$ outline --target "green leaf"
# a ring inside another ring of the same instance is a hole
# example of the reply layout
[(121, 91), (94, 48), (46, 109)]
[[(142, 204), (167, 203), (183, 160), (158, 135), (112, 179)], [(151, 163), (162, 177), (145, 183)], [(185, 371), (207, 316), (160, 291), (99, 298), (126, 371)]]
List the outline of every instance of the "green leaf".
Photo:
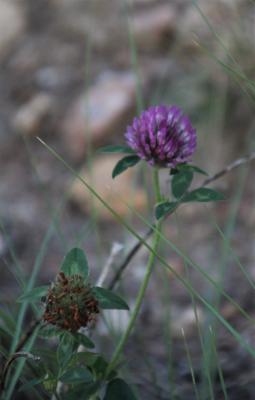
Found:
[(43, 385), (45, 389), (45, 390), (51, 393), (55, 392), (57, 385), (58, 382), (57, 379), (53, 378), (50, 378), (43, 381)]
[[(0, 355), (4, 357), (4, 358), (8, 358), (9, 354), (7, 350), (0, 344)], [(0, 341), (3, 341), (5, 339), (2, 335), (1, 329), (0, 327), (0, 332), (2, 340)]]
[(93, 371), (96, 375), (98, 379), (102, 379), (104, 376), (108, 366), (108, 362), (100, 355), (98, 355), (98, 356), (95, 360), (92, 367)]
[(13, 338), (13, 331), (8, 330), (5, 326), (0, 326), (0, 335), (1, 341), (7, 340), (11, 340), (9, 339)]
[(74, 339), (80, 344), (82, 344), (84, 347), (89, 348), (91, 349), (95, 347), (94, 343), (93, 342), (90, 338), (85, 335), (81, 333), (77, 333), (73, 334)]
[(120, 153), (135, 154), (134, 150), (129, 147), (130, 146), (120, 145), (107, 145), (109, 146), (102, 147), (97, 150), (98, 153)]
[(191, 184), (193, 177), (193, 172), (188, 170), (183, 170), (174, 175), (173, 176), (171, 186), (173, 195), (178, 199), (186, 192)]
[(106, 393), (103, 400), (137, 400), (137, 398), (128, 384), (123, 380), (119, 378), (118, 378), (109, 382), (107, 386)]
[(114, 293), (108, 290), (101, 287), (94, 287), (92, 290), (99, 303), (99, 307), (103, 309), (111, 309), (128, 310), (129, 308), (125, 301), (117, 295)]
[(127, 156), (118, 161), (118, 162), (114, 168), (112, 174), (112, 178), (114, 178), (123, 172), (127, 169), (134, 166), (135, 165), (140, 161), (140, 157), (136, 155), (130, 155), (128, 156)]
[(72, 357), (74, 352), (77, 347), (75, 344), (75, 340), (73, 336), (73, 335), (68, 332), (66, 332), (60, 337), (60, 341), (57, 350), (57, 359), (59, 367), (61, 370), (67, 367)]
[(182, 171), (188, 171), (195, 172), (201, 174), (209, 176), (208, 175), (208, 173), (202, 169), (194, 165), (186, 164), (181, 164), (177, 166), (177, 170)]
[(87, 280), (89, 275), (89, 268), (87, 259), (83, 251), (79, 248), (73, 248), (73, 249), (69, 251), (67, 255), (65, 257), (61, 267), (61, 271), (67, 276), (70, 276), (76, 274), (83, 276), (84, 280)]
[[(93, 365), (92, 364), (92, 369), (97, 378), (98, 379), (102, 379), (104, 378), (109, 364), (108, 363), (101, 355), (98, 355)], [(112, 370), (108, 376), (108, 380), (114, 379), (117, 375), (117, 374), (116, 370)]]
[(90, 352), (86, 352), (82, 351), (82, 352), (75, 353), (73, 357), (73, 361), (76, 363), (81, 363), (87, 366), (88, 367), (90, 367), (94, 365), (99, 355), (97, 354), (99, 353)]
[(29, 389), (30, 389), (35, 386), (42, 383), (45, 379), (45, 377), (40, 377), (42, 378), (35, 378), (21, 385), (18, 390), (19, 392), (28, 390)]
[(223, 194), (211, 189), (207, 188), (198, 188), (191, 192), (186, 194), (182, 199), (182, 202), (190, 202), (194, 201), (201, 202), (220, 201), (225, 199), (224, 195)]
[(89, 383), (77, 384), (65, 393), (61, 394), (61, 399), (66, 400), (75, 400), (79, 399), (83, 400), (88, 399), (99, 390), (102, 385), (103, 384), (99, 381), (94, 381), (96, 382)]
[(155, 208), (155, 215), (157, 220), (158, 220), (168, 214), (172, 212), (177, 208), (178, 204), (178, 202), (172, 202), (167, 201), (159, 203), (158, 203)]
[(18, 297), (17, 302), (25, 302), (23, 301), (34, 302), (39, 300), (48, 293), (49, 286), (41, 286), (33, 289), (26, 293), (25, 293)]
[[(0, 313), (1, 327), (0, 329), (3, 329), (6, 333), (12, 337), (15, 331), (17, 322), (15, 318), (15, 314), (13, 315), (11, 315), (10, 311), (7, 309), (3, 308), (1, 309), (0, 307)], [(0, 335), (1, 337), (1, 333)]]
[(63, 330), (60, 329), (60, 328), (49, 325), (45, 325), (44, 327), (43, 325), (39, 332), (38, 336), (44, 339), (49, 339), (53, 337), (59, 336), (63, 334)]
[(75, 367), (70, 369), (67, 371), (59, 378), (63, 383), (70, 384), (88, 383), (93, 382), (93, 377), (89, 370), (86, 367), (82, 366), (78, 366), (80, 367)]
[(0, 308), (0, 321), (1, 319), (5, 326), (7, 325), (9, 330), (10, 329), (13, 332), (15, 330), (16, 324), (17, 322), (15, 318), (15, 313), (13, 316), (8, 308), (3, 307), (5, 308)]

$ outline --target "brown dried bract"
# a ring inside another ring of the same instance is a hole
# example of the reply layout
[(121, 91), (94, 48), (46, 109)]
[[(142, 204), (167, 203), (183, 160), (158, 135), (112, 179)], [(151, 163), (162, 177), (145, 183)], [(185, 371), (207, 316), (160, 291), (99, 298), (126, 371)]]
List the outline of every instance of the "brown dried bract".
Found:
[(82, 327), (87, 327), (90, 322), (95, 321), (96, 314), (99, 314), (98, 301), (94, 296), (89, 285), (85, 284), (83, 277), (79, 275), (66, 276), (63, 272), (60, 272), (55, 282), (49, 290), (46, 301), (46, 307), (43, 316), (43, 320), (48, 323), (55, 325), (63, 329), (74, 332), (78, 331)]

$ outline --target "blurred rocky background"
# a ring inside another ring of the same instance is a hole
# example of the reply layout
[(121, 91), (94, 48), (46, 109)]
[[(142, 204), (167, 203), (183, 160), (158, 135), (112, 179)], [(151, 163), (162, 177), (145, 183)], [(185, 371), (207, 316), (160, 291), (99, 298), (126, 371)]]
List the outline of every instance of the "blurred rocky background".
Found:
[[(1, 184), (0, 189), (0, 233), (1, 301), (12, 301), (19, 291), (12, 274), (17, 258), (28, 276), (44, 242), (42, 266), (38, 281), (44, 284), (52, 280), (66, 250), (77, 244), (84, 248), (92, 265), (94, 278), (98, 276), (109, 255), (113, 243), (118, 240), (128, 248), (134, 241), (104, 208), (95, 201), (80, 182), (37, 141), (37, 135), (51, 146), (72, 166), (83, 175), (117, 212), (131, 221), (141, 234), (147, 228), (130, 214), (126, 202), (147, 217), (152, 203), (148, 199), (150, 178), (140, 171), (130, 170), (113, 183), (110, 176), (117, 156), (96, 154), (96, 148), (106, 144), (123, 144), (125, 128), (129, 121), (146, 106), (159, 103), (178, 104), (189, 114), (198, 132), (198, 147), (194, 162), (213, 174), (230, 162), (254, 149), (255, 3), (249, 0), (200, 0), (196, 5), (186, 0), (0, 0), (0, 155)], [(216, 278), (221, 262), (226, 266), (226, 288), (231, 295), (254, 316), (254, 296), (233, 260), (227, 259), (221, 240), (208, 216), (208, 208), (191, 204), (182, 209), (178, 221), (174, 220), (166, 225), (165, 233)], [(129, 345), (127, 352), (131, 367), (139, 362), (143, 373), (137, 382), (145, 399), (167, 399), (168, 379), (164, 368), (166, 356), (163, 337), (162, 296), (159, 292), (165, 277), (156, 273), (154, 282), (149, 289), (136, 338), (143, 338)], [(209, 208), (209, 214), (224, 228), (232, 222), (229, 233), (231, 244), (251, 275), (255, 280), (254, 247), (254, 164), (232, 173), (215, 184), (231, 200)], [(193, 399), (192, 385), (183, 348), (181, 329), (185, 329), (194, 357), (199, 357), (195, 319), (190, 298), (173, 276), (167, 275), (170, 291), (173, 340), (173, 355), (176, 373), (175, 382), (180, 398)], [(243, 350), (236, 347), (222, 332), (222, 357), (231, 399), (253, 399), (255, 394), (251, 384), (255, 377), (251, 360)], [(131, 303), (143, 274), (147, 254), (143, 249), (132, 263), (126, 274), (126, 295)], [(254, 335), (227, 302), (223, 302), (221, 312), (253, 343)], [(168, 248), (165, 253), (167, 260), (181, 274), (186, 272), (182, 260)], [(199, 274), (191, 272), (193, 286), (207, 295), (208, 286)], [(153, 385), (150, 363), (154, 365), (159, 383)], [(162, 183), (168, 192), (168, 176), (162, 176)], [(198, 317), (204, 322), (206, 312), (201, 307)], [(125, 326), (127, 316), (117, 323), (120, 330)], [(145, 349), (149, 360), (142, 359)], [(105, 330), (99, 326), (103, 337)]]

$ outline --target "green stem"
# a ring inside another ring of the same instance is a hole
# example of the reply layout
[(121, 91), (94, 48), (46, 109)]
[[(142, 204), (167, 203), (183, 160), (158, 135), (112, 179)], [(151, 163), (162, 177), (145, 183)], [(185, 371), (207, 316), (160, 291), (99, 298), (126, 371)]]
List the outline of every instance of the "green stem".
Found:
[[(161, 222), (159, 220), (156, 224), (156, 228), (154, 234), (152, 246), (153, 252), (150, 253), (143, 282), (142, 282), (136, 301), (134, 308), (132, 313), (126, 330), (123, 334), (115, 350), (111, 360), (106, 371), (106, 377), (109, 376), (110, 372), (115, 368), (118, 362), (124, 347), (132, 331), (142, 304), (144, 297), (150, 278), (153, 268), (155, 258), (155, 254), (160, 240)], [(153, 184), (155, 195), (156, 200), (158, 203), (161, 199), (159, 179), (158, 169), (153, 167)]]
[(153, 187), (155, 195), (156, 202), (160, 202), (161, 201), (160, 184), (159, 179), (159, 175), (158, 168), (154, 167), (153, 170)]

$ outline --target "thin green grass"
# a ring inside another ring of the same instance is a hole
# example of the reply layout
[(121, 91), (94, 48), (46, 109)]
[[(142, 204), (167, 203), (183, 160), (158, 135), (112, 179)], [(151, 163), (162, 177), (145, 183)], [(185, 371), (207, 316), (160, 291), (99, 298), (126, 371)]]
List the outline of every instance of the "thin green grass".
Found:
[[(240, 311), (241, 314), (251, 322), (255, 324), (255, 320), (247, 314), (245, 310), (228, 295), (223, 289), (221, 290), (219, 286), (215, 280), (205, 271), (205, 269), (195, 262), (181, 250), (171, 241), (165, 237), (161, 232), (160, 237), (162, 241), (163, 241), (170, 246), (172, 250), (186, 262), (202, 275), (216, 290), (220, 290), (222, 295), (223, 296)], [(132, 209), (134, 213), (146, 226), (155, 231), (155, 226), (148, 221), (147, 219), (134, 209)], [(115, 192), (116, 196), (129, 208), (131, 209), (129, 205), (119, 194)], [(123, 225), (123, 219), (122, 222)]]
[(207, 215), (211, 224), (216, 230), (220, 236), (223, 242), (225, 248), (228, 253), (229, 257), (230, 255), (236, 263), (242, 273), (249, 284), (251, 288), (255, 290), (255, 284), (249, 273), (248, 274), (247, 269), (241, 262), (235, 251), (231, 245), (229, 240), (224, 233), (216, 221), (212, 216), (210, 211), (207, 207)]
[[(135, 50), (134, 52), (135, 47), (133, 41), (132, 33), (131, 35), (130, 40), (133, 57), (133, 60), (137, 61), (136, 57), (137, 55)], [(216, 288), (216, 293), (218, 293), (218, 297), (219, 296), (225, 295), (225, 292), (220, 291), (218, 287), (214, 285), (215, 290)], [(221, 235), (222, 239), (223, 237), (224, 245), (228, 244), (228, 248), (230, 247), (228, 241), (227, 243), (223, 233), (223, 235)], [(247, 317), (247, 316), (246, 312), (243, 313), (243, 310), (238, 307), (240, 312), (241, 312)], [(189, 259), (186, 258), (185, 261), (192, 265), (193, 263), (193, 262), (191, 263)], [(212, 309), (214, 310), (214, 315), (215, 313), (215, 309), (216, 308), (210, 308), (210, 304), (209, 307), (211, 313), (212, 311)], [(183, 259), (183, 253), (180, 252), (179, 254)], [(233, 300), (229, 298), (231, 297), (226, 296), (229, 301), (231, 301)], [(209, 277), (209, 280), (211, 284), (213, 280)], [(129, 26), (129, 32), (133, 33), (132, 32), (132, 31)], [(202, 271), (203, 270), (199, 269), (199, 272), (202, 273)], [(212, 391), (210, 397), (213, 398)], [(139, 238), (139, 235), (137, 235), (135, 236)], [(195, 292), (191, 290), (192, 294), (193, 293)], [(216, 314), (218, 318), (218, 314), (216, 312)], [(225, 326), (228, 326), (228, 324), (226, 325), (225, 323)], [(94, 194), (96, 194), (92, 192), (93, 191), (90, 191)], [(232, 333), (234, 332), (232, 329)], [(134, 233), (132, 232), (131, 232), (132, 234)], [(147, 225), (149, 226), (148, 223)], [(218, 229), (217, 230), (220, 232)], [(62, 159), (61, 161), (63, 161)], [(116, 215), (115, 216), (116, 218)], [(130, 230), (129, 231), (130, 233)], [(208, 276), (207, 277), (208, 279)], [(215, 285), (215, 282), (214, 283)], [(231, 332), (231, 329), (230, 330)]]
[[(222, 243), (222, 249), (218, 269), (219, 278), (218, 279), (218, 283), (220, 290), (212, 291), (209, 289), (208, 297), (212, 299), (215, 309), (219, 310), (221, 301), (222, 295), (221, 293), (224, 287), (225, 282), (229, 275), (227, 265), (228, 267), (229, 252), (230, 242), (233, 235), (236, 224), (236, 220), (246, 181), (245, 178), (246, 174), (246, 170), (243, 170), (237, 182), (235, 195), (232, 198), (232, 203), (230, 207), (229, 215), (227, 221), (224, 237), (224, 241)], [(205, 345), (207, 349), (208, 353), (208, 357), (204, 358), (204, 363), (206, 363), (206, 367), (210, 369), (210, 372), (213, 378), (216, 372), (216, 366), (214, 354), (214, 343), (212, 343), (212, 335), (208, 334), (208, 326), (212, 326), (214, 331), (218, 330), (217, 329), (217, 321), (213, 316), (209, 315), (205, 323), (205, 327), (204, 329), (206, 333), (205, 338)], [(206, 385), (204, 382), (204, 390), (206, 393)]]
[[(190, 292), (191, 303), (193, 308), (195, 319), (198, 336), (202, 353), (202, 359), (206, 359), (206, 347), (204, 339), (204, 335), (202, 325), (199, 318), (196, 301), (195, 297), (192, 292), (191, 294)], [(206, 387), (207, 389), (206, 395), (210, 398), (213, 399), (214, 395), (213, 394), (213, 385), (209, 366), (205, 363), (204, 367), (202, 370), (202, 375), (204, 375), (207, 385)], [(174, 214), (177, 223), (179, 240), (182, 244), (181, 235), (180, 219), (178, 216), (176, 211)], [(191, 283), (191, 278), (190, 273), (187, 262), (183, 260), (185, 268), (185, 272), (187, 280)], [(198, 389), (197, 390), (199, 393)]]
[[(84, 75), (85, 79), (84, 92), (85, 92), (84, 97), (85, 110), (84, 121), (84, 146), (85, 144), (84, 153), (84, 159), (86, 160), (85, 164), (88, 174), (90, 180), (93, 186), (94, 181), (93, 168), (93, 164), (94, 160), (92, 146), (92, 133), (89, 124), (89, 117), (90, 119), (89, 110), (89, 102), (87, 93), (89, 89), (91, 78), (91, 71), (92, 45), (92, 41), (89, 35), (86, 45), (85, 58), (85, 71)], [(90, 213), (90, 217), (94, 234), (96, 247), (96, 253), (95, 251), (98, 266), (102, 266), (102, 240), (98, 226), (98, 214), (96, 205), (94, 197), (90, 195), (90, 202), (89, 207), (91, 211)]]
[[(163, 319), (163, 335), (166, 353), (168, 375), (169, 387), (171, 389), (171, 393), (175, 392), (176, 388), (175, 381), (175, 376), (173, 360), (173, 340), (171, 330), (172, 332), (172, 325), (173, 321), (171, 315), (171, 291), (169, 288), (169, 279), (168, 272), (164, 269), (165, 270), (159, 270), (157, 271), (160, 278), (162, 287), (162, 291), (160, 295), (161, 299), (162, 306), (164, 318)], [(176, 398), (173, 393), (173, 399)]]
[[(197, 1), (193, 1), (193, 5), (194, 5), (211, 32), (212, 32), (218, 43), (225, 53), (227, 57), (227, 59), (231, 61), (234, 66), (232, 66), (221, 60), (202, 45), (198, 43), (197, 44), (204, 52), (220, 66), (223, 67), (224, 71), (235, 80), (235, 81), (251, 101), (254, 105), (255, 99), (255, 92), (254, 94), (255, 85), (254, 81), (248, 78), (245, 73), (243, 73), (238, 63), (232, 55), (225, 44), (221, 38), (217, 33), (211, 24), (209, 20), (204, 14), (201, 9), (197, 4)], [(243, 83), (247, 85), (247, 88), (243, 87)]]
[[(40, 250), (37, 255), (31, 275), (28, 281), (25, 289), (24, 294), (29, 292), (34, 286), (37, 277), (41, 267), (43, 259), (47, 250), (47, 247), (51, 238), (53, 234), (53, 229), (51, 225), (44, 239), (41, 246)], [(21, 335), (23, 323), (27, 309), (29, 305), (28, 301), (24, 301), (20, 307), (18, 316), (17, 320), (16, 329), (12, 342), (10, 349), (10, 355), (14, 352), (19, 341)]]
[[(85, 180), (54, 150), (44, 142), (40, 138), (39, 140), (50, 153), (58, 160), (75, 176), (80, 180), (83, 184), (111, 213), (120, 224), (124, 227), (136, 238), (152, 253), (153, 253), (163, 266), (169, 270), (183, 285), (189, 292), (193, 293), (198, 300), (212, 313), (231, 334), (244, 349), (253, 357), (255, 357), (255, 352), (253, 348), (239, 333), (235, 328), (230, 325), (228, 321), (226, 321), (210, 303), (194, 289), (191, 284), (173, 269), (158, 253), (154, 251), (148, 243), (122, 218)], [(235, 305), (249, 320), (254, 321), (243, 310), (238, 304), (234, 302)], [(228, 300), (233, 304), (233, 300), (227, 295)], [(187, 259), (187, 258), (184, 254), (183, 257)]]
[[(135, 79), (136, 108), (137, 114), (140, 114), (143, 110), (145, 106), (145, 102), (142, 88), (143, 86), (141, 76), (141, 72), (139, 66), (138, 55), (138, 51), (133, 31), (132, 26), (132, 4), (126, 0), (122, 0), (122, 7), (126, 25), (130, 57), (131, 71), (133, 72)], [(147, 185), (147, 176), (146, 171), (143, 165), (135, 172), (134, 181), (138, 181), (139, 179), (139, 174), (143, 185)], [(147, 206), (149, 210), (149, 203), (150, 199), (148, 194), (147, 199)], [(132, 222), (132, 213), (130, 213), (130, 222)], [(136, 182), (134, 182), (135, 186)]]
[[(16, 362), (14, 373), (10, 374), (12, 379), (9, 379), (9, 384), (6, 389), (5, 396), (4, 400), (9, 400), (11, 399), (17, 382), (23, 369), (24, 365), (26, 361), (25, 359), (21, 359)], [(39, 325), (34, 331), (33, 333), (27, 342), (24, 347), (24, 351), (30, 352), (33, 347), (34, 344), (38, 334), (40, 327)]]
[[(233, 300), (224, 290), (224, 276), (227, 267), (228, 253), (230, 251), (234, 257), (243, 274), (252, 287), (255, 287), (254, 283), (239, 260), (235, 255), (230, 243), (230, 239), (232, 235), (234, 227), (236, 215), (232, 214), (229, 219), (229, 225), (226, 234), (219, 228), (216, 222), (213, 222), (223, 241), (223, 253), (221, 262), (219, 267), (220, 271), (219, 283), (212, 279), (203, 269), (195, 263), (170, 241), (161, 234), (161, 239), (171, 247), (183, 260), (187, 272), (189, 264), (196, 269), (212, 286), (212, 295), (215, 295), (215, 301), (213, 305), (195, 290), (189, 280), (188, 275), (185, 280), (173, 270), (158, 253), (155, 254), (159, 261), (168, 271), (170, 270), (188, 291), (191, 297), (198, 328), (200, 330), (200, 323), (198, 319), (196, 307), (196, 299), (202, 302), (208, 310), (210, 315), (220, 323), (236, 338), (240, 345), (244, 346), (248, 352), (254, 356), (254, 352), (252, 348), (245, 340), (219, 313), (219, 304), (222, 297), (224, 297), (236, 307), (237, 307), (241, 314), (251, 321), (250, 317), (242, 307)], [(135, 237), (142, 242), (149, 251), (152, 251), (151, 247), (136, 233), (134, 229), (111, 208), (93, 189), (93, 181), (91, 187), (83, 180), (79, 176), (69, 165), (48, 146), (43, 143), (53, 155), (61, 161), (72, 173), (77, 178), (89, 189), (92, 194), (92, 198), (97, 197), (123, 226)], [(54, 233), (50, 228), (45, 237), (40, 251), (36, 259), (32, 274), (26, 285), (22, 277), (23, 271), (18, 268), (17, 258), (15, 261), (16, 268), (14, 275), (21, 286), (25, 286), (27, 291), (33, 287), (37, 276), (50, 239)], [(138, 113), (143, 109), (143, 102), (141, 92), (141, 82), (139, 78), (136, 46), (133, 35), (132, 28), (132, 23), (127, 15), (128, 25), (128, 33), (131, 57), (131, 64), (136, 72), (137, 86), (136, 92)], [(251, 96), (245, 87), (244, 92), (253, 99), (254, 85), (239, 68), (238, 63), (236, 69), (215, 57), (212, 57), (240, 84), (245, 83), (252, 94)], [(213, 332), (207, 337), (211, 338), (209, 355), (213, 351), (217, 369), (219, 374), (224, 400), (228, 399), (223, 373), (219, 362), (217, 358), (217, 349), (215, 332)], [(20, 308), (16, 331), (13, 340), (11, 350), (14, 350), (19, 339), (26, 311), (28, 306), (25, 302)], [(185, 347), (196, 399), (201, 400), (197, 387), (191, 358), (184, 331), (183, 333)], [(18, 366), (8, 388), (8, 395), (7, 400), (11, 397), (16, 383), (24, 365), (24, 361), (22, 360), (17, 363)], [(94, 228), (95, 238), (98, 234), (98, 222), (95, 205), (93, 206), (92, 219)], [(76, 242), (81, 242), (85, 229), (85, 235), (90, 225), (87, 225), (76, 235)], [(211, 375), (209, 375), (209, 393), (210, 399), (214, 399), (212, 386)], [(236, 64), (222, 42), (216, 33), (216, 37), (222, 45), (228, 56), (230, 61)], [(171, 323), (168, 318), (170, 314), (168, 306), (166, 308), (165, 328)], [(172, 375), (171, 357), (172, 357), (170, 350), (168, 363), (169, 371)], [(60, 231), (58, 226), (55, 226), (63, 244), (65, 240)], [(154, 227), (137, 213), (135, 214), (150, 227)], [(89, 150), (88, 162), (94, 160)], [(207, 357), (206, 366), (210, 365), (210, 357)], [(166, 334), (166, 338), (169, 342), (169, 333), (167, 329)], [(204, 352), (204, 346), (201, 334), (202, 351)], [(100, 248), (100, 237), (97, 246), (98, 251)], [(209, 21), (205, 17), (205, 20), (210, 27)], [(130, 211), (135, 211), (130, 207)], [(127, 8), (127, 1), (125, 5)]]
[[(34, 174), (37, 187), (40, 191), (42, 195), (44, 198), (47, 209), (48, 212), (54, 225), (53, 225), (56, 232), (60, 240), (63, 249), (66, 249), (67, 245), (67, 243), (66, 239), (62, 233), (55, 215), (55, 211), (53, 209), (51, 205), (51, 202), (48, 196), (48, 192), (46, 190), (45, 192), (45, 187), (41, 180), (40, 175), (38, 171), (37, 165), (37, 161), (28, 141), (29, 140), (24, 137), (23, 136), (23, 141), (30, 163), (32, 171)], [(63, 198), (65, 199), (65, 203), (67, 201), (69, 194), (69, 192), (65, 192)], [(60, 202), (63, 203), (63, 201)]]
[[(52, 223), (45, 236), (35, 261), (30, 278), (26, 284), (23, 270), (19, 263), (14, 250), (11, 246), (11, 242), (8, 240), (10, 251), (16, 267), (15, 271), (12, 271), (15, 278), (21, 287), (23, 292), (29, 291), (33, 288), (41, 266), (42, 265), (42, 261), (47, 250), (48, 245), (54, 232), (52, 231), (56, 230), (57, 234), (61, 241), (63, 248), (67, 248), (67, 243), (57, 223), (57, 216), (52, 214), (50, 203), (46, 197), (46, 203), (52, 217)], [(14, 352), (22, 333), (24, 319), (29, 305), (27, 302), (21, 304), (19, 311), (10, 349), (10, 354)], [(36, 160), (33, 153), (30, 149), (28, 141), (24, 137), (24, 143), (32, 169), (37, 180), (38, 186), (42, 191), (45, 198), (45, 191), (41, 183), (40, 177), (37, 171)], [(18, 372), (11, 381), (9, 394), (15, 386), (16, 382), (19, 377)], [(62, 201), (61, 208), (68, 198), (70, 192), (66, 192)], [(6, 237), (6, 233), (2, 224), (1, 227)], [(21, 372), (22, 368), (21, 367), (17, 370)], [(36, 309), (34, 309), (35, 313), (36, 315)], [(22, 365), (21, 361), (19, 365)]]
[[(22, 289), (23, 293), (29, 292), (34, 286), (42, 265), (43, 259), (47, 251), (48, 246), (53, 235), (55, 230), (55, 222), (62, 209), (63, 204), (66, 199), (64, 198), (60, 208), (58, 209), (53, 221), (49, 227), (45, 235), (40, 248), (36, 257), (30, 277), (26, 283), (25, 281)], [(28, 308), (30, 304), (26, 301), (20, 304), (16, 322), (15, 330), (13, 334), (12, 340), (9, 352), (9, 355), (13, 354), (19, 342), (22, 333), (25, 316)], [(19, 367), (15, 370), (15, 374), (11, 378), (10, 383), (7, 382), (7, 394), (11, 397), (16, 384), (22, 371), (22, 367), (24, 364), (24, 359), (17, 362)], [(36, 317), (38, 313), (38, 310), (33, 304), (32, 308)], [(15, 252), (12, 251), (13, 255), (16, 260)], [(34, 343), (36, 337), (32, 336), (34, 339), (31, 343)], [(31, 345), (28, 351), (32, 348), (32, 344)], [(37, 328), (35, 331), (38, 332)]]
[(24, 287), (25, 283), (24, 278), (24, 273), (23, 268), (20, 262), (16, 256), (16, 253), (11, 238), (8, 233), (4, 224), (3, 220), (0, 218), (0, 228), (3, 234), (4, 239), (7, 244), (8, 249), (10, 253), (11, 258), (13, 262), (13, 264), (11, 267), (7, 262), (6, 264), (9, 270), (18, 284), (21, 288)]
[(222, 368), (220, 363), (219, 356), (217, 349), (217, 339), (216, 334), (212, 327), (209, 328), (210, 335), (212, 338), (211, 342), (213, 350), (213, 356), (215, 360), (215, 362), (219, 377), (223, 395), (224, 396), (224, 400), (228, 400), (228, 397), (227, 390), (225, 382)]
[(198, 385), (196, 379), (194, 371), (194, 369), (190, 352), (187, 340), (186, 339), (185, 332), (183, 328), (182, 329), (182, 333), (184, 344), (186, 354), (192, 380), (192, 382), (196, 399), (196, 400), (200, 400), (200, 397), (199, 392), (197, 388)]
[(142, 88), (141, 81), (138, 64), (138, 55), (137, 48), (133, 32), (132, 25), (132, 20), (130, 16), (131, 6), (128, 2), (128, 0), (122, 0), (123, 2), (123, 10), (125, 15), (129, 45), (130, 52), (131, 68), (133, 71), (136, 78), (136, 99), (137, 113), (140, 114), (144, 108), (144, 102), (142, 94)]
[[(230, 243), (236, 227), (236, 221), (244, 192), (249, 169), (250, 168), (242, 168), (238, 175), (235, 186), (235, 192), (231, 199), (230, 209), (225, 228), (225, 233), (219, 228), (215, 219), (211, 217), (207, 207), (205, 206), (208, 215), (212, 225), (216, 226), (222, 240), (222, 244), (220, 260), (218, 266), (218, 283), (221, 289), (223, 289), (227, 280), (230, 275), (229, 271), (230, 269), (229, 264), (230, 252), (232, 249)], [(215, 345), (213, 341), (218, 340), (215, 333), (215, 338), (210, 334), (208, 334), (208, 327), (212, 326), (213, 331), (217, 332), (218, 323), (216, 319), (209, 314), (204, 326), (205, 334), (205, 344), (208, 351), (208, 357), (203, 359), (203, 366), (202, 371), (209, 367), (211, 376), (215, 379), (217, 367), (214, 348)], [(215, 291), (209, 290), (209, 298), (212, 299), (215, 309), (219, 311), (222, 297), (221, 291)], [(245, 269), (242, 265), (237, 257), (234, 257), (241, 272), (247, 281), (254, 290), (255, 286)], [(248, 132), (247, 147), (251, 147), (252, 134), (254, 129), (253, 128)], [(202, 387), (206, 397), (207, 384), (206, 386), (206, 377), (204, 376)]]

